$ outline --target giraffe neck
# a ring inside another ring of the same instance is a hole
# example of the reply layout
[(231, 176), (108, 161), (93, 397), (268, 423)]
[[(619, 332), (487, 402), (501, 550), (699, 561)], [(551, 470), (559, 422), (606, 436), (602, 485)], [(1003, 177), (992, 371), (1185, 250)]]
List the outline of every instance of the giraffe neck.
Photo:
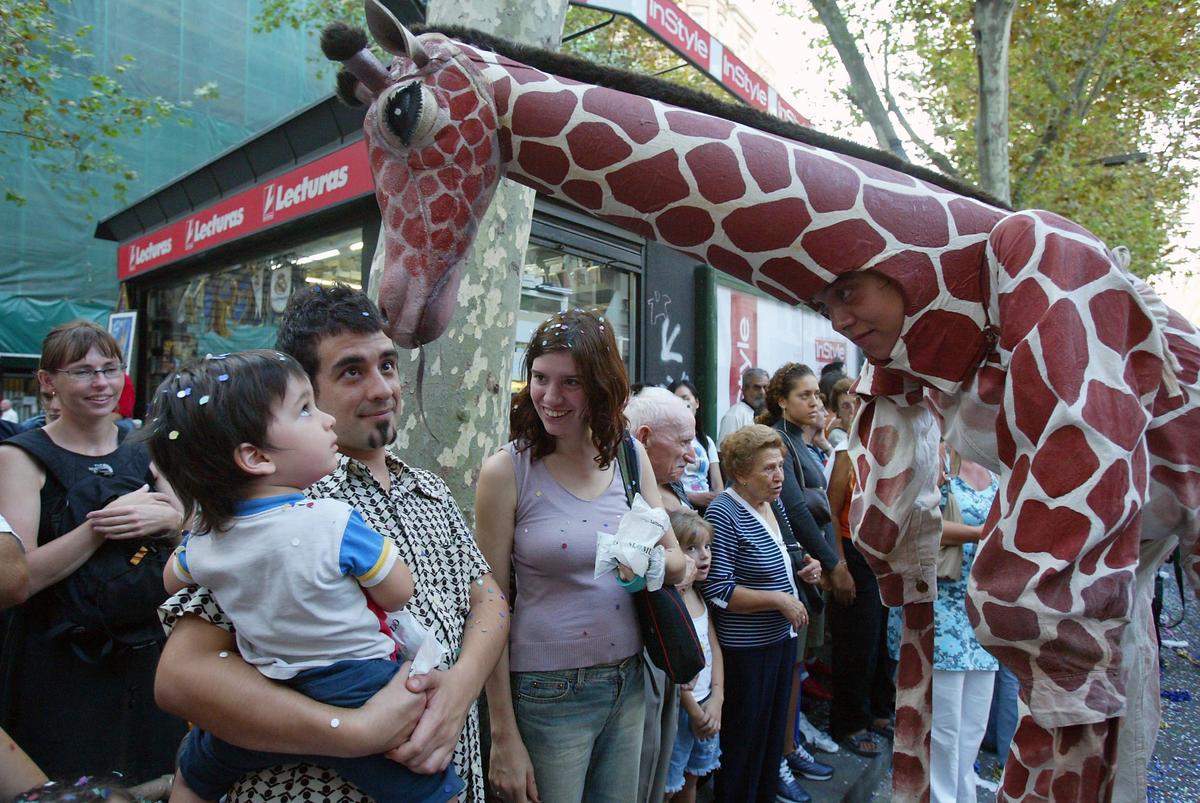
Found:
[(867, 268), (904, 273), (938, 269), (943, 253), (978, 249), (977, 272), (986, 235), (1005, 212), (874, 163), (798, 143), (736, 123), (634, 95), (558, 77), (489, 52), (471, 50), (477, 65), (492, 86), (500, 125), (502, 167), (508, 177), (588, 213), (685, 252), (793, 304), (809, 299), (844, 272)]

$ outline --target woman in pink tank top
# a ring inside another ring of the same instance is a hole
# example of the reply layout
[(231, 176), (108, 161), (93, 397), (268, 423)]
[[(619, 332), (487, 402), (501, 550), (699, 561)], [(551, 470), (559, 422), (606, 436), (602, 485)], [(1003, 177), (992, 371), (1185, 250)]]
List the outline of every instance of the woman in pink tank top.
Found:
[[(616, 458), (626, 426), (622, 410), (629, 392), (627, 375), (609, 322), (589, 312), (575, 310), (554, 315), (534, 332), (524, 363), (527, 385), (516, 397), (511, 419), (513, 440), (483, 464), (476, 493), (477, 538), (500, 586), (514, 591), (509, 644), (486, 686), (492, 734), (490, 784), (504, 800), (573, 803), (583, 800), (626, 803), (636, 798), (644, 709), (642, 645), (631, 598), (612, 573), (594, 578), (597, 533), (614, 532), (628, 508)], [(661, 542), (667, 551), (666, 583), (683, 579), (687, 562), (670, 530)], [(646, 481), (640, 490), (650, 505), (662, 506), (656, 484)], [(642, 478), (654, 473), (641, 444), (636, 445)]]

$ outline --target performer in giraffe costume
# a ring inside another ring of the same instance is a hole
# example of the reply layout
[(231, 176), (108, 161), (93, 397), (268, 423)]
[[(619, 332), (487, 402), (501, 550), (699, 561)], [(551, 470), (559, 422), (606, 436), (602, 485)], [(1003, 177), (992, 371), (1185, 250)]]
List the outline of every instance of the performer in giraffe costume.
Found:
[(1045, 211), (1010, 212), (938, 181), (734, 122), (554, 74), (490, 50), (542, 57), (470, 32), (457, 32), (491, 50), (431, 33), (414, 38), (375, 0), (366, 0), (367, 22), (376, 41), (397, 58), (386, 68), (367, 51), (365, 33), (342, 25), (325, 30), (325, 55), (346, 65), (338, 81), (341, 96), (370, 105), (364, 125), (383, 220), (384, 273), (380, 301), (397, 342), (412, 348), (444, 332), (475, 228), (501, 175), (645, 236), (673, 246), (789, 302), (821, 308), (870, 357), (856, 390), (866, 398), (850, 437), (859, 485), (852, 518), (856, 542), (878, 575), (884, 604), (904, 607), (905, 629), (898, 680), (894, 788), (896, 800), (928, 800), (932, 610), (940, 521), (935, 483), (939, 430), (964, 457), (993, 469), (1002, 479), (970, 581), (970, 613), (980, 641), (1021, 679), (1021, 718), (998, 795), (1003, 800), (1144, 800), (1147, 764), (1158, 725), (1158, 690), (1150, 602), (1154, 572), (1177, 542), (1195, 584), (1200, 498), (1200, 334), (1127, 271), (1124, 257), (1069, 220)]

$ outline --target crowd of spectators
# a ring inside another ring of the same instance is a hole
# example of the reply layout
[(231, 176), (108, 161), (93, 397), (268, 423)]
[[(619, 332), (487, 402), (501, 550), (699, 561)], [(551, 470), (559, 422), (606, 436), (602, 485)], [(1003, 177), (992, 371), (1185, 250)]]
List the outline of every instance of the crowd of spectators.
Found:
[[(510, 442), (481, 466), (472, 532), (437, 475), (406, 464), (390, 450), (401, 392), (396, 353), (373, 303), (341, 286), (307, 288), (291, 298), (274, 351), (252, 357), (284, 378), (272, 385), (236, 355), (210, 356), (168, 378), (142, 431), (133, 427), (132, 388), (111, 335), (86, 321), (59, 326), (46, 337), (38, 369), (40, 416), (6, 426), (0, 453), (0, 587), (4, 603), (0, 721), (4, 729), (0, 800), (25, 792), (104, 772), (137, 784), (175, 777), (174, 800), (188, 800), (189, 786), (229, 800), (369, 799), (347, 777), (361, 777), (354, 757), (385, 755), (405, 771), (437, 779), (423, 800), (690, 802), (706, 784), (717, 801), (807, 801), (803, 783), (827, 781), (835, 771), (817, 756), (845, 749), (869, 758), (887, 751), (893, 728), (895, 663), (876, 579), (850, 538), (849, 513), (855, 472), (846, 450), (858, 400), (839, 362), (815, 371), (798, 363), (743, 372), (740, 399), (721, 417), (717, 439), (706, 433), (699, 389), (689, 381), (631, 390), (610, 326), (579, 309), (552, 316), (533, 335), (510, 418)], [(323, 696), (294, 681), (339, 666), (340, 640), (321, 668), (256, 644), (254, 633), (297, 635), (329, 610), (314, 600), (334, 587), (325, 580), (287, 616), (254, 618), (254, 601), (300, 593), (264, 583), (271, 550), (240, 546), (237, 559), (221, 558), (221, 538), (265, 539), (267, 511), (330, 498), (352, 513), (331, 536), (331, 558), (296, 553), (365, 591), (371, 622), (402, 606), (445, 651), (423, 675), (400, 663), (356, 694)], [(963, 522), (945, 525), (944, 543), (961, 547), (961, 574), (939, 582), (934, 694), (944, 714), (934, 722), (933, 800), (973, 800), (975, 758), (993, 705), (999, 750), (1011, 739), (1011, 696), (991, 697), (997, 664), (970, 635), (963, 594), (995, 478), (976, 465), (948, 457), (942, 498), (957, 497)], [(706, 667), (692, 683), (677, 685), (645, 658), (632, 595), (656, 571), (658, 580), (679, 587), (704, 646)], [(636, 458), (641, 497), (671, 514), (653, 571), (621, 564), (616, 574), (595, 575), (597, 533), (615, 533), (631, 504), (617, 454), (627, 447)], [(196, 783), (216, 754), (178, 750), (189, 724), (241, 764), (221, 783)], [(337, 449), (299, 471), (282, 420), (294, 414), (299, 454), (325, 436)], [(374, 588), (386, 574), (373, 561), (411, 571), (408, 595)], [(807, 697), (832, 699), (827, 721), (810, 722)], [(213, 589), (196, 584), (193, 561), (211, 573)], [(196, 442), (222, 453), (220, 463), (196, 451)]]

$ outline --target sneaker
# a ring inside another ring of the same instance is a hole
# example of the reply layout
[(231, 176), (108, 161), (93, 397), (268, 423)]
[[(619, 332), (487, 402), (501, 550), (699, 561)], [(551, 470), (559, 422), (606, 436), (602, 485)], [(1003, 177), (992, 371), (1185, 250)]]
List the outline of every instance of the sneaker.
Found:
[(822, 781), (830, 779), (834, 772), (833, 767), (815, 760), (813, 756), (802, 746), (797, 746), (796, 750), (785, 756), (785, 762), (796, 776), (811, 780)]
[(812, 798), (796, 780), (789, 768), (787, 762), (781, 759), (776, 799), (777, 803), (810, 803)]
[(810, 722), (804, 714), (800, 713), (798, 717), (798, 725), (807, 747), (817, 751), (831, 754), (839, 752), (839, 746), (830, 736), (820, 730)]

